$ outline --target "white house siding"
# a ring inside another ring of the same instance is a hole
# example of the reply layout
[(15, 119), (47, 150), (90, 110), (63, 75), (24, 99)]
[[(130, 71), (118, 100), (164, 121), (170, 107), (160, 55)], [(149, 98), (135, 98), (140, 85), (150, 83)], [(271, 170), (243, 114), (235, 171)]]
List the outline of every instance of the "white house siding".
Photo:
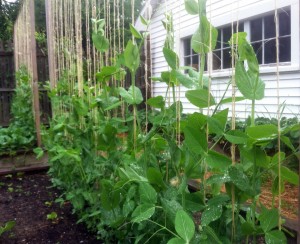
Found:
[[(233, 21), (248, 19), (252, 17), (261, 15), (275, 9), (275, 1), (277, 8), (291, 6), (292, 24), (292, 51), (291, 64), (279, 68), (280, 73), (279, 76), (280, 81), (279, 86), (280, 103), (285, 103), (285, 108), (282, 116), (292, 117), (296, 116), (300, 119), (300, 67), (299, 62), (300, 56), (299, 45), (299, 0), (207, 0), (207, 16), (215, 27), (219, 27), (230, 24)], [(181, 44), (181, 39), (192, 35), (196, 30), (198, 26), (198, 16), (193, 16), (186, 13), (184, 6), (184, 0), (160, 0), (153, 12), (150, 29), (151, 39), (152, 77), (159, 76), (162, 71), (169, 70), (162, 52), (166, 32), (164, 29), (161, 21), (165, 19), (164, 12), (172, 12), (174, 21), (175, 31), (175, 50), (181, 58), (182, 49)], [(277, 86), (276, 67), (267, 67), (261, 67), (261, 78), (266, 83), (265, 98), (257, 102), (256, 111), (256, 116), (275, 117), (278, 109), (277, 102)], [(211, 91), (218, 101), (225, 91), (231, 70), (225, 70), (220, 72), (212, 73), (212, 82)], [(187, 89), (183, 87), (178, 87), (176, 93), (178, 98), (183, 104), (184, 112), (191, 113), (198, 110), (185, 98), (185, 92)], [(236, 117), (245, 118), (249, 115), (251, 108), (251, 101), (244, 101), (236, 103)], [(166, 95), (167, 86), (163, 83), (153, 83), (152, 88), (153, 96)], [(231, 86), (225, 97), (231, 96)], [(228, 105), (230, 109), (232, 105)]]

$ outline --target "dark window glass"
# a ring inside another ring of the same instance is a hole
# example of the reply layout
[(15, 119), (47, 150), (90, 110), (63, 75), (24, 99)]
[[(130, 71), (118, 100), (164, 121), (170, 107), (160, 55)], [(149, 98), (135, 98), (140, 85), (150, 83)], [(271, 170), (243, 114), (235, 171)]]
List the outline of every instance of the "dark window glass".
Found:
[(223, 47), (228, 47), (229, 45), (229, 43), (228, 43), (232, 35), (232, 29), (230, 25), (229, 27), (223, 28)]
[(258, 19), (250, 21), (251, 40), (251, 41), (255, 41), (262, 40), (262, 19)]
[(264, 47), (265, 53), (265, 62), (264, 62), (265, 64), (276, 63), (276, 40), (274, 39), (270, 40), (265, 41), (265, 49)]
[(221, 38), (222, 32), (221, 34), (221, 29), (218, 29), (218, 34), (216, 48), (214, 49), (220, 49), (221, 47)]
[(252, 45), (257, 57), (258, 63), (261, 64), (262, 64), (262, 42), (255, 42), (257, 43), (253, 43)]
[(190, 59), (190, 57), (186, 57), (185, 59), (184, 57), (184, 65), (189, 66), (191, 64)]
[(184, 55), (186, 56), (191, 54), (191, 46), (190, 42), (191, 44), (191, 39), (185, 39), (184, 42)]
[(213, 54), (213, 70), (217, 70), (222, 68), (221, 65), (221, 50), (217, 50), (219, 51), (214, 51)]
[(283, 37), (279, 39), (279, 61), (282, 62), (287, 62), (291, 61), (291, 37)]
[(272, 38), (276, 36), (275, 21), (275, 16), (273, 15), (269, 15), (264, 18), (265, 34), (265, 39), (270, 38)]
[(191, 66), (195, 68), (197, 71), (199, 68), (199, 55), (196, 55), (192, 56), (192, 65)]
[(230, 49), (228, 48), (229, 49), (224, 49), (223, 52), (223, 69), (226, 69), (231, 67), (231, 60)]
[(291, 34), (291, 25), (290, 14), (290, 10), (282, 12), (279, 15), (279, 34), (280, 36), (289, 35)]

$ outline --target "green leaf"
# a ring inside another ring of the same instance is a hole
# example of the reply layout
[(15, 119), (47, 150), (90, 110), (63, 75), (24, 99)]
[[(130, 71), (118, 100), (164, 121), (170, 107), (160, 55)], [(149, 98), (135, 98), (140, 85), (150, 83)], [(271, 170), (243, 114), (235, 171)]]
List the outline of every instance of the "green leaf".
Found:
[(129, 40), (126, 46), (126, 48), (124, 52), (125, 64), (125, 65), (130, 71), (132, 73), (136, 72), (140, 64), (140, 55), (139, 50), (136, 44), (133, 43), (132, 40)]
[(265, 125), (260, 125), (252, 127), (248, 127), (246, 130), (246, 134), (250, 137), (251, 137), (259, 141), (260, 140), (272, 140), (277, 137), (278, 133), (278, 131), (277, 126), (276, 126), (272, 124), (267, 124)]
[(228, 108), (223, 110), (222, 110), (216, 113), (211, 117), (215, 119), (218, 121), (219, 121), (220, 126), (223, 132), (225, 128), (227, 123), (229, 109)]
[(140, 182), (139, 186), (139, 190), (140, 198), (141, 203), (155, 204), (157, 201), (157, 194), (154, 188), (148, 183), (144, 182)]
[(224, 155), (212, 150), (209, 150), (207, 155), (206, 158), (206, 162), (211, 168), (218, 169), (222, 171), (224, 171), (232, 164), (231, 159)]
[(185, 8), (188, 13), (192, 15), (197, 15), (199, 13), (198, 4), (195, 0), (185, 0)]
[(186, 244), (186, 242), (182, 239), (177, 238), (173, 238), (166, 243), (168, 244)]
[(230, 177), (228, 175), (224, 174), (215, 174), (211, 176), (210, 176), (207, 181), (207, 185), (208, 184), (210, 185), (220, 183), (218, 184), (223, 184), (230, 181)]
[(201, 223), (203, 226), (207, 226), (208, 225), (212, 222), (220, 218), (222, 214), (223, 209), (222, 205), (211, 205), (213, 206), (208, 206), (204, 212), (202, 214), (201, 219)]
[(148, 26), (150, 22), (150, 21), (145, 19), (142, 15), (140, 15), (140, 19), (142, 24), (146, 26)]
[(179, 58), (176, 53), (172, 50), (168, 48), (164, 47), (163, 49), (163, 53), (166, 60), (168, 64), (171, 68), (175, 70), (179, 68)]
[(101, 201), (102, 207), (106, 210), (111, 210), (115, 208), (119, 205), (120, 199), (120, 194), (119, 190), (115, 190), (112, 184), (109, 180), (101, 180)]
[(209, 226), (205, 226), (203, 229), (204, 233), (205, 233), (212, 238), (215, 244), (222, 244), (222, 243), (224, 244), (224, 242), (222, 242), (216, 233), (214, 229)]
[(289, 137), (285, 136), (282, 135), (280, 138), (281, 141), (287, 146), (288, 146), (295, 154), (296, 150), (294, 146)]
[(142, 204), (137, 207), (132, 214), (132, 222), (139, 223), (150, 218), (155, 212), (155, 206), (154, 206), (150, 204)]
[(237, 61), (235, 69), (235, 73), (236, 83), (239, 90), (246, 99), (255, 100), (260, 100), (264, 98), (264, 94), (265, 86), (264, 82), (259, 78), (258, 74), (251, 73), (250, 69), (248, 72), (245, 70), (244, 63), (241, 61)]
[(92, 35), (92, 40), (94, 45), (99, 52), (104, 52), (108, 50), (109, 46), (109, 42), (107, 38), (106, 38), (102, 32), (98, 32), (98, 33), (93, 32)]
[(201, 89), (197, 90), (191, 90), (187, 91), (185, 95), (188, 100), (194, 105), (197, 107), (202, 108), (207, 108), (207, 107), (215, 105), (215, 101), (213, 97), (209, 92), (208, 90), (204, 89)]
[(286, 237), (283, 232), (278, 230), (273, 230), (275, 231), (271, 231), (265, 234), (265, 238), (266, 244), (272, 244), (287, 243), (287, 241)]
[(163, 109), (165, 106), (165, 102), (163, 97), (161, 96), (157, 96), (155, 97), (149, 98), (146, 103), (152, 107), (157, 108)]
[(138, 39), (142, 39), (143, 38), (140, 32), (130, 23), (130, 30), (133, 36)]
[(214, 134), (218, 136), (219, 136), (223, 135), (224, 131), (224, 129), (225, 125), (220, 123), (220, 121), (214, 117), (207, 117), (207, 121), (209, 130), (209, 134)]
[(184, 141), (188, 148), (193, 152), (197, 154), (200, 154), (204, 152), (207, 152), (208, 147), (206, 139), (205, 132), (199, 128), (192, 127), (188, 125), (184, 128), (185, 141)]
[(243, 132), (238, 130), (230, 130), (232, 131), (228, 131), (224, 136), (226, 139), (227, 140), (231, 143), (236, 144), (246, 144), (248, 140), (248, 136)]
[[(181, 205), (179, 204), (177, 200), (168, 200), (164, 198), (161, 198), (161, 202), (163, 209), (164, 213), (165, 213), (167, 218), (171, 221), (171, 223), (175, 224), (175, 220), (176, 214), (178, 211), (183, 209)], [(175, 194), (177, 194), (176, 192)], [(175, 199), (175, 196), (174, 197)]]
[(43, 149), (39, 147), (35, 148), (34, 148), (33, 152), (37, 155), (36, 158), (39, 159), (43, 157), (44, 153)]
[[(227, 98), (226, 98), (220, 101), (219, 103), (220, 105), (228, 103), (233, 103), (233, 98), (231, 97)], [(243, 97), (235, 97), (234, 101), (237, 102), (245, 100), (245, 98)]]
[(229, 196), (225, 194), (220, 194), (214, 197), (209, 200), (208, 200), (207, 204), (209, 207), (212, 206), (217, 206), (221, 205), (223, 206), (227, 204), (230, 200)]
[(198, 84), (194, 82), (194, 80), (189, 77), (181, 72), (177, 70), (172, 70), (172, 76), (175, 76), (178, 82), (183, 85), (183, 86), (187, 88), (192, 89), (198, 86)]
[(187, 243), (183, 240), (178, 238), (174, 238), (170, 240), (169, 240), (167, 244), (185, 244)]
[(281, 166), (281, 174), (282, 180), (284, 180), (288, 182), (297, 186), (299, 185), (299, 175), (295, 173), (295, 172), (284, 166)]
[(47, 214), (47, 220), (53, 220), (57, 219), (58, 216), (56, 212), (52, 212), (49, 214)]
[(163, 177), (161, 173), (158, 169), (151, 167), (149, 167), (147, 171), (147, 177), (149, 181), (149, 183), (150, 183), (157, 186), (161, 189), (165, 189), (166, 187), (165, 183), (164, 182)]
[(278, 224), (279, 215), (278, 210), (274, 208), (269, 210), (269, 209), (263, 207), (262, 209), (262, 213), (260, 214), (258, 218), (260, 222), (260, 226), (263, 230), (265, 233), (271, 230), (277, 226)]
[(101, 69), (101, 72), (97, 73), (96, 76), (97, 80), (101, 82), (105, 82), (110, 80), (115, 73), (116, 73), (117, 69), (115, 66), (106, 66)]
[(134, 86), (130, 86), (127, 92), (123, 87), (119, 87), (119, 93), (122, 98), (129, 104), (134, 105), (134, 104), (138, 105), (139, 104), (143, 101), (143, 97), (141, 91), (138, 87)]
[(273, 180), (272, 185), (272, 190), (271, 188), (272, 193), (274, 196), (278, 196), (279, 194), (279, 185), (280, 187), (280, 194), (282, 194), (283, 193), (285, 189), (284, 188), (284, 182), (282, 179), (280, 183), (279, 180), (278, 176)]
[(189, 241), (193, 238), (195, 231), (195, 225), (191, 217), (183, 210), (179, 210), (176, 214), (175, 221), (175, 227), (176, 231), (179, 235), (181, 237), (187, 242), (185, 243), (189, 243)]
[(250, 185), (249, 179), (248, 178), (244, 173), (243, 171), (239, 169), (235, 166), (231, 166), (228, 170), (228, 174), (231, 179), (232, 183), (236, 186), (241, 190), (249, 193)]
[(196, 32), (192, 37), (192, 49), (197, 53), (201, 54), (205, 54), (215, 49), (215, 48), (217, 41), (218, 32), (216, 28), (212, 26), (205, 15), (201, 15), (203, 16), (200, 16), (200, 24), (198, 29)]
[(8, 221), (8, 223), (7, 221), (3, 227), (1, 225), (0, 228), (0, 238), (1, 236), (4, 232), (10, 231), (15, 225), (17, 223), (14, 221)]
[(255, 233), (256, 231), (256, 230), (252, 223), (250, 222), (244, 222), (243, 224), (242, 222), (241, 230), (242, 228), (242, 233), (245, 235), (251, 235)]

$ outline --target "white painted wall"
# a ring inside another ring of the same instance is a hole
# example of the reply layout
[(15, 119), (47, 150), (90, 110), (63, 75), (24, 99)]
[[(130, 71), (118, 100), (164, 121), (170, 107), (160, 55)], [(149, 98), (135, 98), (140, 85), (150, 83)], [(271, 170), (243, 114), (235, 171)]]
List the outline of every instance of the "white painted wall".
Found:
[[(275, 2), (277, 8), (281, 8), (291, 6), (291, 18), (292, 52), (291, 63), (279, 66), (279, 71), (280, 103), (286, 103), (283, 116), (292, 117), (296, 116), (300, 118), (300, 41), (299, 34), (300, 30), (299, 25), (299, 0), (207, 0), (207, 16), (215, 27), (219, 27), (230, 24), (233, 21), (250, 19), (271, 11), (275, 9)], [(162, 0), (157, 2), (152, 14), (150, 30), (151, 38), (152, 72), (152, 76), (159, 76), (162, 71), (169, 70), (163, 55), (162, 50), (166, 33), (161, 22), (164, 18), (164, 12), (172, 12), (173, 14), (175, 29), (175, 51), (181, 56), (182, 51), (181, 43), (181, 39), (192, 35), (196, 30), (198, 26), (198, 16), (188, 15), (184, 7), (184, 0)], [(265, 66), (260, 68), (261, 76), (266, 85), (265, 96), (263, 100), (257, 102), (256, 111), (258, 116), (275, 117), (277, 110), (277, 88), (276, 66)], [(222, 96), (226, 87), (226, 84), (232, 71), (230, 70), (212, 72), (212, 92), (217, 100)], [(185, 87), (179, 87), (176, 94), (183, 104), (184, 112), (191, 113), (199, 110), (192, 106), (185, 97)], [(236, 117), (245, 118), (249, 115), (251, 107), (250, 101), (243, 101), (236, 104)], [(153, 96), (166, 95), (166, 85), (163, 83), (153, 83), (152, 88)], [(226, 93), (226, 97), (231, 96), (231, 89)], [(141, 27), (137, 20), (137, 28)], [(143, 11), (149, 13), (146, 7)]]

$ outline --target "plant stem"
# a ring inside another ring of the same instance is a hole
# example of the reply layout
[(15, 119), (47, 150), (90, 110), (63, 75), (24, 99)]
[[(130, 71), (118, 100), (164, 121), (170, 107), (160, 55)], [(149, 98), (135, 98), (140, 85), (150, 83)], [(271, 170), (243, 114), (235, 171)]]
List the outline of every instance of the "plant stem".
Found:
[(251, 115), (251, 127), (254, 127), (255, 125), (255, 99), (252, 100)]
[(205, 58), (206, 60), (205, 55), (203, 52), (200, 56), (200, 69), (199, 80), (199, 84), (202, 89), (204, 84), (203, 81), (203, 77), (205, 65)]

